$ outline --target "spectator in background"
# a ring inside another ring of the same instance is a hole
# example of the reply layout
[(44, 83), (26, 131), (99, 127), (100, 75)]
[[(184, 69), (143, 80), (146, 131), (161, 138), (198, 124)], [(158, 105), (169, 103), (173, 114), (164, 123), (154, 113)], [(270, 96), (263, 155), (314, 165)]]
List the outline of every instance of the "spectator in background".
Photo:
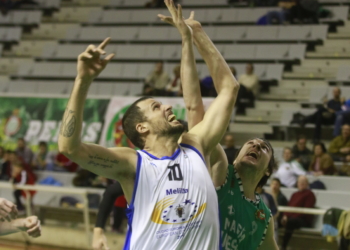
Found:
[(336, 112), (336, 119), (334, 124), (334, 128), (333, 135), (335, 137), (340, 135), (341, 133), (341, 129), (342, 125), (347, 124), (349, 124), (350, 118), (350, 99), (348, 100), (346, 100), (343, 106), (341, 111)]
[(294, 0), (289, 0), (291, 1), (285, 0), (281, 1), (278, 1), (278, 6), (282, 9), (278, 11), (269, 11), (266, 16), (266, 23), (269, 24), (285, 24), (289, 19), (291, 9), (296, 5), (296, 1)]
[(251, 99), (253, 102), (256, 97), (257, 97), (259, 89), (259, 81), (258, 76), (254, 74), (254, 67), (252, 63), (248, 63), (246, 66), (246, 70), (245, 74), (240, 75), (239, 79), (238, 80), (240, 84), (241, 84), (240, 89), (243, 87), (246, 91), (245, 96), (246, 94), (245, 98)]
[(288, 201), (284, 194), (282, 193), (280, 187), (281, 189), (281, 181), (277, 178), (273, 178), (270, 184), (271, 192), (272, 195), (277, 202), (277, 205), (280, 206), (286, 206), (288, 205)]
[(293, 159), (297, 161), (301, 164), (305, 171), (307, 171), (309, 167), (311, 159), (312, 151), (307, 148), (306, 143), (307, 145), (307, 140), (305, 136), (303, 135), (299, 135), (296, 144), (294, 145), (292, 149)]
[(332, 140), (329, 146), (329, 152), (332, 156), (335, 161), (346, 161), (350, 162), (350, 156), (349, 158), (350, 152), (350, 126), (346, 124), (342, 126), (342, 131), (340, 136), (338, 136)]
[(31, 164), (33, 159), (34, 155), (31, 149), (26, 146), (26, 142), (25, 142), (24, 138), (19, 138), (17, 141), (17, 148), (15, 151), (15, 152), (20, 159), (24, 161), (24, 163), (28, 164), (29, 165)]
[(297, 161), (293, 160), (292, 159), (292, 151), (291, 149), (287, 147), (288, 148), (284, 148), (283, 154), (283, 158), (284, 162), (280, 163), (279, 167), (276, 173), (275, 172), (275, 177), (279, 178), (283, 186), (290, 187), (295, 187), (297, 180), (298, 176), (307, 174), (306, 173), (302, 167)]
[(166, 89), (170, 96), (178, 96), (182, 93), (181, 89), (182, 91), (180, 76), (180, 72), (181, 66), (179, 65), (177, 65), (173, 70), (174, 77), (173, 78), (169, 83), (166, 88)]
[(324, 144), (322, 143), (315, 143), (313, 151), (314, 151), (314, 155), (311, 163), (309, 169), (315, 176), (326, 175), (333, 175), (336, 171), (332, 157), (328, 154), (326, 153), (326, 149)]
[[(152, 0), (148, 2), (146, 2), (145, 7), (148, 8), (161, 8), (166, 7), (163, 0)], [(176, 2), (175, 0), (174, 2)]]
[(297, 23), (312, 23), (316, 24), (318, 23), (319, 13), (319, 4), (317, 0), (299, 0), (294, 2), (296, 3), (290, 10), (290, 21), (292, 24)]
[[(285, 227), (285, 233), (283, 239), (282, 246), (281, 250), (286, 250), (289, 241), (292, 236), (294, 230), (303, 227), (311, 227), (312, 225), (313, 215), (293, 213), (284, 213), (283, 217), (281, 221), (282, 226)], [(314, 208), (316, 202), (316, 198), (313, 192), (309, 189), (309, 185), (308, 180), (305, 176), (299, 176), (297, 185), (298, 191), (293, 194), (287, 206), (293, 207)]]
[(64, 155), (62, 153), (58, 153), (56, 156), (55, 161), (55, 165), (58, 166), (53, 169), (54, 171), (67, 172), (76, 172), (78, 168), (78, 166), (77, 164), (73, 162)]
[(9, 180), (11, 176), (11, 165), (9, 160), (9, 156), (11, 152), (10, 150), (6, 150), (2, 147), (0, 147), (1, 148), (0, 151), (2, 151), (2, 155), (0, 161), (1, 166), (0, 167), (0, 180)]
[(277, 218), (279, 214), (276, 202), (272, 195), (268, 193), (266, 193), (264, 189), (262, 187), (258, 186), (256, 189), (256, 193), (258, 193), (261, 197), (265, 204), (270, 210), (272, 215), (274, 218), (274, 226), (275, 232), (274, 231), (276, 243), (277, 241), (278, 243), (278, 229)]
[[(36, 179), (32, 172), (26, 170), (25, 166), (22, 164), (24, 163), (19, 160), (18, 160), (12, 163), (12, 183), (16, 184), (17, 185), (34, 185), (36, 180)], [(20, 190), (14, 190), (14, 195), (16, 202), (17, 207), (19, 211), (24, 210), (24, 207), (22, 203), (20, 198), (21, 196), (26, 197), (27, 195), (26, 191)], [(37, 191), (29, 191), (31, 200), (36, 192)]]
[(150, 94), (149, 92), (151, 91), (151, 95), (156, 96), (164, 96), (165, 94), (165, 88), (167, 85), (169, 81), (169, 76), (163, 69), (163, 63), (164, 62), (160, 61), (155, 64), (155, 69), (151, 72), (149, 74), (146, 78), (145, 81), (145, 89), (147, 88), (148, 90), (146, 94)]
[(206, 76), (208, 77), (205, 77), (200, 81), (201, 95), (205, 97), (216, 97), (217, 95), (217, 93), (214, 86), (213, 80), (211, 76)]
[(234, 139), (233, 135), (229, 134), (226, 134), (224, 138), (224, 150), (228, 160), (229, 164), (233, 164), (235, 157), (236, 157), (237, 149), (234, 145)]
[(40, 142), (39, 143), (39, 148), (38, 152), (34, 157), (32, 164), (32, 167), (39, 170), (48, 170), (53, 171), (55, 168), (55, 155), (53, 152), (49, 152), (48, 149), (47, 143), (43, 141), (42, 141)]
[(326, 106), (324, 107), (318, 108), (318, 109), (315, 113), (304, 118), (301, 124), (302, 128), (305, 124), (311, 123), (315, 124), (314, 141), (314, 142), (318, 142), (320, 140), (321, 136), (321, 126), (324, 125), (330, 125), (334, 124), (336, 116), (336, 112), (341, 110), (341, 108), (345, 100), (341, 98), (341, 92), (340, 88), (336, 87), (334, 88), (333, 89), (333, 99), (327, 102)]
[(237, 97), (237, 108), (238, 106), (237, 113), (240, 114), (244, 114), (245, 108), (246, 107), (253, 107), (254, 105), (254, 101), (257, 96), (259, 87), (259, 82), (258, 78), (254, 73), (254, 67), (252, 63), (248, 63), (246, 66), (246, 73), (241, 75), (238, 79), (238, 81), (240, 84), (240, 88)]

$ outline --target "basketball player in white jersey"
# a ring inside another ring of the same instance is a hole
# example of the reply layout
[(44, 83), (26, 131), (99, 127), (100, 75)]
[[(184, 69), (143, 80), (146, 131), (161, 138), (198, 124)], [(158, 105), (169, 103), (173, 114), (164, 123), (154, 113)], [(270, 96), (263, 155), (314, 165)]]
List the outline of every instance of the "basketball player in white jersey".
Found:
[[(124, 249), (143, 250), (169, 249), (190, 250), (194, 249), (213, 250), (219, 249), (219, 223), (217, 197), (204, 160), (218, 143), (226, 130), (238, 91), (239, 85), (230, 72), (229, 67), (220, 55), (203, 45), (203, 57), (209, 67), (210, 72), (218, 75), (222, 89), (207, 111), (202, 121), (190, 130), (182, 139), (182, 144), (177, 143), (183, 131), (183, 127), (172, 113), (171, 106), (163, 104), (152, 98), (142, 98), (132, 104), (123, 117), (123, 127), (126, 135), (140, 150), (136, 151), (129, 148), (106, 148), (96, 145), (83, 143), (80, 138), (84, 103), (91, 82), (104, 68), (114, 55), (108, 55), (102, 60), (100, 56), (106, 54), (104, 50), (110, 39), (108, 38), (97, 47), (90, 45), (78, 58), (77, 77), (63, 119), (59, 139), (59, 150), (82, 167), (99, 175), (118, 180), (121, 184), (126, 198), (129, 204), (128, 217), (129, 228)], [(182, 45), (193, 53), (193, 43), (191, 29), (183, 22), (181, 8), (179, 7), (177, 26), (182, 37)]]
[[(267, 215), (271, 212), (261, 201), (259, 197), (255, 195), (255, 190), (256, 186), (263, 186), (272, 172), (274, 164), (273, 150), (268, 141), (256, 138), (245, 143), (241, 149), (235, 162), (229, 164), (235, 164), (235, 170), (239, 180), (235, 179), (233, 174), (232, 165), (228, 165), (227, 158), (221, 146), (217, 145), (210, 156), (210, 170), (215, 187), (222, 188), (218, 190), (221, 220), (222, 247), (226, 250), (241, 249), (253, 249), (274, 250), (278, 249), (274, 236), (273, 218)], [(188, 110), (188, 121), (189, 129), (201, 121), (204, 115), (204, 110), (201, 98), (198, 76), (196, 73), (191, 75), (184, 75), (182, 81), (183, 93), (186, 106)], [(201, 44), (206, 44), (214, 50), (213, 44), (202, 28), (200, 23), (194, 20), (194, 12), (192, 12), (190, 18), (185, 21), (192, 28), (194, 35), (194, 41), (201, 55), (203, 53)], [(163, 15), (159, 15), (162, 21), (176, 26), (174, 15), (167, 17)], [(220, 92), (222, 87), (221, 82), (216, 78), (215, 74), (211, 74), (217, 92)], [(251, 151), (255, 151), (258, 159), (253, 159), (246, 156)], [(194, 73), (196, 69), (195, 64), (189, 64), (187, 70)], [(261, 216), (264, 212), (266, 216), (256, 218), (256, 210)], [(235, 231), (236, 226), (241, 229)]]

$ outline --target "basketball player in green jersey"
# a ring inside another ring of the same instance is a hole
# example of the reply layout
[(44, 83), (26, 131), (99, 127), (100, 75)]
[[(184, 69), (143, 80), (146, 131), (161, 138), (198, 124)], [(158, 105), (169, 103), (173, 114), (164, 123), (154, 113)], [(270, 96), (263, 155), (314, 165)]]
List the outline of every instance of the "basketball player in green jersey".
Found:
[[(224, 250), (250, 250), (259, 249), (274, 250), (278, 248), (273, 236), (274, 234), (274, 225), (273, 218), (270, 211), (255, 191), (257, 186), (263, 186), (266, 182), (276, 165), (274, 161), (273, 150), (269, 142), (262, 139), (256, 138), (245, 143), (241, 149), (233, 165), (229, 165), (225, 153), (219, 144), (206, 162), (210, 162), (210, 166), (209, 170), (217, 190), (220, 211), (221, 233), (221, 245)], [(187, 109), (188, 122), (189, 128), (194, 126), (201, 121), (204, 115), (204, 108), (201, 99), (200, 88), (198, 84), (199, 80), (197, 75), (193, 51), (183, 45), (182, 49), (181, 78), (184, 98)], [(212, 64), (209, 68), (216, 89), (220, 90), (222, 84), (225, 79), (225, 75), (232, 74), (224, 59), (220, 53), (203, 30), (200, 23), (194, 20), (194, 13), (192, 12), (190, 18), (185, 21), (187, 25), (192, 28), (195, 45), (204, 59), (207, 65)], [(172, 14), (172, 18), (160, 15), (161, 20), (176, 26), (179, 21), (176, 14), (177, 10), (172, 1), (165, 1), (168, 8)], [(208, 48), (210, 55), (200, 49), (200, 43), (211, 44)], [(217, 67), (213, 67), (215, 63)]]

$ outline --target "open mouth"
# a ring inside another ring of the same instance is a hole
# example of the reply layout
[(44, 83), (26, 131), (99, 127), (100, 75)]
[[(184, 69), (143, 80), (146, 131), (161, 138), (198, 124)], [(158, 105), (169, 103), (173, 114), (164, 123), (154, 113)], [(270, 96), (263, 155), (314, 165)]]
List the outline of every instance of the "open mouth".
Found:
[(168, 122), (172, 122), (176, 120), (176, 116), (173, 114), (172, 114), (167, 117), (168, 121)]
[(258, 159), (258, 154), (256, 152), (252, 151), (253, 152), (250, 152), (246, 155), (249, 156), (255, 159)]

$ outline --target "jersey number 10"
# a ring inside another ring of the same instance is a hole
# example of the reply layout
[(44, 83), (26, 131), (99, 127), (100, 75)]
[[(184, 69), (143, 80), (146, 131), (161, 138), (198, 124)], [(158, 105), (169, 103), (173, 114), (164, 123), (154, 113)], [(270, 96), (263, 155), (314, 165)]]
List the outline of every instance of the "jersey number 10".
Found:
[(183, 176), (179, 164), (174, 164), (173, 166), (169, 166), (167, 167), (171, 170), (170, 171), (168, 175), (169, 181), (179, 181), (183, 180)]

